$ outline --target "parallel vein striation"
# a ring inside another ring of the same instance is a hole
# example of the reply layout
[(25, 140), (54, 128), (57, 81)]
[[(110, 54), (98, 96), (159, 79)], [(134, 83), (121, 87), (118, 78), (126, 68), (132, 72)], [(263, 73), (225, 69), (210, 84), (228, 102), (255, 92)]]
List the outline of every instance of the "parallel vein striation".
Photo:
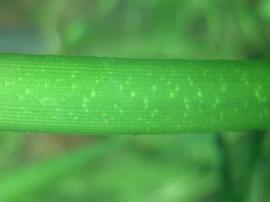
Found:
[(0, 54), (0, 130), (38, 132), (100, 134), (166, 134), (188, 132), (212, 132), (228, 130), (238, 130), (270, 128), (270, 61), (205, 61), (161, 60), (130, 59), (86, 57), (44, 56), (32, 55)]

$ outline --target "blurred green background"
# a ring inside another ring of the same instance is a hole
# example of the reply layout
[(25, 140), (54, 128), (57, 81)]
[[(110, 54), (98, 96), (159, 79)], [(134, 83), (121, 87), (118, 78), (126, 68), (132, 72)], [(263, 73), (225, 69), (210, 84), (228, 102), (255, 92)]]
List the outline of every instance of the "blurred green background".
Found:
[[(255, 202), (270, 202), (270, 134), (266, 131), (251, 131), (239, 133), (157, 135), (121, 136), (75, 136), (43, 134), (17, 134), (4, 132), (0, 133), (0, 201), (7, 202), (58, 201), (133, 202), (176, 202), (180, 201), (191, 202), (240, 201)], [(138, 58), (220, 59), (253, 59), (270, 57), (270, 0), (146, 0), (0, 0), (0, 52), (102, 56)]]

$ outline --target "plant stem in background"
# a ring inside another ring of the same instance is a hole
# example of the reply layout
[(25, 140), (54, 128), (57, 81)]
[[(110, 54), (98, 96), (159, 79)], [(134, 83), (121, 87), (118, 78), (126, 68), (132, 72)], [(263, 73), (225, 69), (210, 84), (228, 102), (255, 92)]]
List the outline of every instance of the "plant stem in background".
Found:
[(1, 181), (0, 186), (0, 197), (1, 201), (13, 201), (18, 199), (41, 188), (52, 184), (60, 178), (78, 171), (91, 162), (95, 162), (96, 159), (106, 156), (107, 153), (121, 147), (125, 141), (125, 139), (121, 139), (120, 141), (115, 141), (113, 138), (111, 141), (100, 143), (93, 145), (89, 145), (83, 148), (75, 150), (54, 159), (40, 161), (39, 163), (34, 164), (27, 167), (21, 168), (6, 174)]
[(214, 132), (218, 131), (256, 129), (270, 128), (270, 60), (253, 61), (188, 61), (173, 59), (163, 60), (151, 59), (130, 59), (87, 57), (51, 56), (0, 54), (0, 129), (9, 131), (65, 133), (102, 134), (171, 134), (189, 132)]

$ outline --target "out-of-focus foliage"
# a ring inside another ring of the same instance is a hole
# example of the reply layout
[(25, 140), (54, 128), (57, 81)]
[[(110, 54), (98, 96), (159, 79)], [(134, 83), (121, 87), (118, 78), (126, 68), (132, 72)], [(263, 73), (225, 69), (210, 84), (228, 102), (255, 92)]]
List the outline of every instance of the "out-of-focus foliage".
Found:
[[(30, 34), (35, 43), (28, 42), (28, 46), (38, 46), (35, 40), (45, 37), (38, 43), (43, 44), (47, 39), (56, 53), (82, 55), (99, 55), (126, 57), (151, 57), (166, 58), (170, 57), (185, 58), (205, 58), (210, 59), (217, 58), (232, 59), (265, 57), (269, 55), (270, 37), (270, 5), (269, 0), (260, 0), (248, 1), (244, 0), (224, 1), (207, 0), (203, 1), (195, 0), (154, 0), (150, 1), (140, 0), (133, 1), (129, 0), (81, 0), (77, 1), (67, 0), (48, 0), (6, 1), (2, 0), (0, 8), (1, 17), (0, 24), (2, 31), (7, 30), (13, 35), (16, 30), (18, 39)], [(12, 41), (16, 40), (16, 36), (12, 36)], [(49, 51), (47, 46), (44, 52)]]
[[(246, 133), (165, 135), (161, 136), (131, 136), (110, 138), (106, 137), (98, 137), (35, 135), (1, 134), (0, 139), (0, 199), (17, 202), (46, 201), (81, 201), (114, 202), (153, 201), (157, 202), (192, 201), (210, 202), (219, 201), (236, 201), (261, 202), (270, 201), (268, 190), (270, 189), (270, 168), (269, 133), (257, 132)], [(230, 0), (224, 1), (202, 0), (92, 0), (0, 0), (0, 51), (9, 52), (78, 55), (82, 55), (153, 58), (212, 59), (244, 59), (270, 57), (270, 0)], [(120, 146), (114, 146), (115, 142), (121, 142)]]

